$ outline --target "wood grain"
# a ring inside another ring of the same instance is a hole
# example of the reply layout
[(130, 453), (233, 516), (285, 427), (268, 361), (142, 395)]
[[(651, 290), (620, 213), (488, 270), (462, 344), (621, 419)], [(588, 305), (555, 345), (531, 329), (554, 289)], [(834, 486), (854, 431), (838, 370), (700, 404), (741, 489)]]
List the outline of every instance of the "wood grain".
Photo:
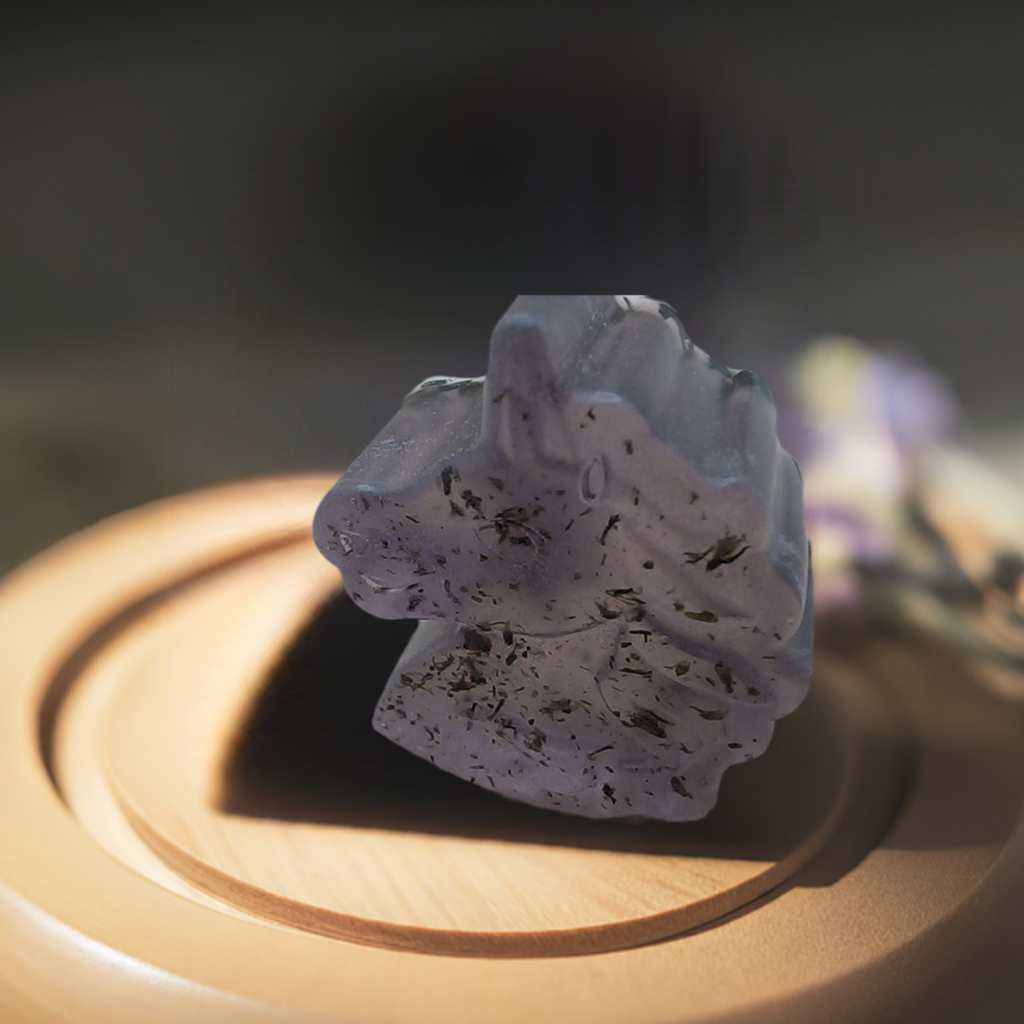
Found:
[[(70, 1021), (91, 1024), (334, 1020), (446, 1022), (465, 1020), (654, 1024), (669, 1021), (965, 1020), (1010, 988), (1024, 943), (1024, 821), (1024, 716), (980, 688), (954, 650), (920, 636), (871, 630), (850, 619), (822, 626), (813, 691), (834, 698), (862, 753), (846, 810), (825, 847), (784, 883), (743, 908), (673, 939), (597, 955), (504, 958), (437, 956), (358, 944), (257, 916), (227, 894), (209, 896), (155, 855), (125, 818), (114, 744), (77, 791), (76, 762), (85, 770), (87, 749), (103, 752), (102, 734), (158, 681), (150, 661), (146, 685), (130, 670), (127, 652), (138, 639), (142, 666), (155, 649), (139, 638), (158, 622), (168, 623), (235, 571), (277, 572), (257, 564), (276, 547), (286, 566), (288, 547), (304, 533), (313, 506), (330, 479), (260, 481), (176, 499), (104, 523), (31, 563), (0, 585), (0, 1010), (3, 1022)], [(198, 734), (223, 745), (227, 719), (246, 716), (245, 696), (258, 690), (251, 677), (244, 687), (212, 696)], [(231, 818), (209, 786), (217, 761), (206, 756), (206, 780), (196, 800), (212, 815)], [(259, 654), (247, 663), (242, 640), (233, 656), (255, 670), (282, 637), (248, 635)], [(187, 630), (176, 648), (164, 647), (165, 666), (188, 652)], [(564, 843), (581, 861), (601, 849)], [(109, 691), (93, 688), (100, 675), (112, 680)], [(79, 816), (78, 807), (101, 808), (96, 817)], [(273, 819), (254, 819), (247, 824), (274, 829)], [(180, 734), (167, 750), (188, 748)], [(142, 800), (139, 819), (156, 813)], [(149, 723), (154, 744), (163, 730)]]
[[(91, 670), (89, 686), (119, 689), (102, 746), (111, 787), (134, 828), (174, 871), (199, 888), (250, 912), (318, 933), (400, 949), (464, 955), (563, 955), (599, 951), (659, 939), (705, 923), (780, 884), (822, 847), (844, 814), (859, 756), (852, 731), (827, 687), (782, 731), (771, 755), (735, 770), (724, 805), (710, 825), (672, 826), (655, 832), (666, 853), (578, 847), (563, 827), (559, 843), (500, 841), (401, 831), (248, 819), (218, 812), (215, 802), (226, 748), (290, 638), (337, 583), (337, 575), (306, 542), (238, 564), (185, 601), (172, 602), (126, 631)], [(611, 824), (605, 830), (609, 843), (619, 842), (624, 829)], [(651, 826), (627, 826), (641, 846)], [(355, 762), (347, 788), (358, 791), (361, 765)], [(360, 642), (356, 633), (335, 638), (343, 646)], [(61, 773), (73, 777), (81, 770), (69, 761)], [(91, 818), (89, 805), (78, 803), (79, 816)], [(97, 750), (76, 753), (95, 762)]]

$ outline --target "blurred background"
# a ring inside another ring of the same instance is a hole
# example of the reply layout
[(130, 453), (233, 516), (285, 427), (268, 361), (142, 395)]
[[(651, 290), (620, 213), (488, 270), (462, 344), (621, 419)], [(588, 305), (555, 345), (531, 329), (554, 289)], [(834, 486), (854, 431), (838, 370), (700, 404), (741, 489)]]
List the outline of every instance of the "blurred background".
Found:
[(166, 4), (32, 8), (0, 29), (0, 572), (104, 515), (165, 495), (255, 473), (343, 467), (385, 423), (405, 393), (425, 376), (483, 374), (489, 330), (517, 292), (645, 292), (674, 304), (696, 342), (724, 363), (752, 368), (779, 391), (784, 364), (815, 336), (838, 333), (907, 346), (947, 376), (964, 407), (971, 443), (1024, 482), (1024, 60), (1024, 5), (977, 0), (969, 6), (721, 1), (663, 4)]

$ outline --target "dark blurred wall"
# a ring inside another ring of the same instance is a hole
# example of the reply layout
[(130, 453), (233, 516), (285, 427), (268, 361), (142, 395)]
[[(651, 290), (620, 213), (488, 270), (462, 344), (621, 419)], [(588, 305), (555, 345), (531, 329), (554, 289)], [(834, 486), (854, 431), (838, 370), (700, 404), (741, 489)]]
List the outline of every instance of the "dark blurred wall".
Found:
[(642, 291), (676, 304), (694, 339), (727, 363), (751, 366), (772, 381), (784, 356), (813, 334), (828, 330), (908, 342), (949, 373), (977, 421), (996, 425), (1024, 415), (1016, 377), (1024, 368), (1024, 230), (1023, 7), (1007, 4), (950, 5), (711, 4), (143, 5), (130, 14), (100, 5), (51, 16), (38, 9), (0, 34), (0, 568), (102, 515), (162, 494), (248, 473), (344, 464), (375, 434), (407, 389), (429, 373), (483, 373), (488, 330), (517, 291)]

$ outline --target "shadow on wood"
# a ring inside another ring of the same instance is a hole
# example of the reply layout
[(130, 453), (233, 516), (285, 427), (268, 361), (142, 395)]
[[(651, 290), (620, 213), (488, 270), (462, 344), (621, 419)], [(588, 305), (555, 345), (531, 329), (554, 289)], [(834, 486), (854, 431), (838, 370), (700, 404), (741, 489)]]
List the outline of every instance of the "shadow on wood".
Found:
[(812, 821), (820, 820), (835, 795), (842, 766), (835, 707), (827, 695), (814, 692), (797, 712), (778, 723), (771, 747), (762, 758), (731, 768), (724, 777), (719, 804), (706, 820), (692, 823), (594, 821), (517, 804), (444, 772), (386, 740), (371, 728), (372, 711), (391, 671), (416, 624), (381, 620), (364, 613), (342, 592), (328, 602), (285, 654), (237, 737), (224, 775), (220, 811), (253, 817), (617, 851), (774, 860), (785, 855)]

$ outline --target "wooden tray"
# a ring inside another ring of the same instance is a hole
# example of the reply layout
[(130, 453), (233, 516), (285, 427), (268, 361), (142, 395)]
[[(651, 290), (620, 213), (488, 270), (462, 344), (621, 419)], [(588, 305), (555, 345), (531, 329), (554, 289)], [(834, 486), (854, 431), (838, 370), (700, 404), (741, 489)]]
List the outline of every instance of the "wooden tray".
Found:
[(369, 619), (341, 594), (338, 576), (314, 551), (308, 531), (313, 509), (333, 477), (265, 480), (174, 499), (116, 518), (64, 543), (13, 575), (0, 590), (0, 1009), (5, 1020), (162, 1021), (201, 1020), (619, 1021), (905, 1019), (908, 1014), (951, 1020), (1016, 997), (1009, 980), (1020, 959), (1024, 721), (1018, 711), (981, 691), (952, 652), (920, 637), (875, 631), (851, 619), (822, 624), (812, 696), (779, 727), (768, 755), (727, 772), (720, 804), (706, 822), (683, 826), (587, 822), (520, 807), (444, 774), (375, 736), (368, 715), (410, 627)]

